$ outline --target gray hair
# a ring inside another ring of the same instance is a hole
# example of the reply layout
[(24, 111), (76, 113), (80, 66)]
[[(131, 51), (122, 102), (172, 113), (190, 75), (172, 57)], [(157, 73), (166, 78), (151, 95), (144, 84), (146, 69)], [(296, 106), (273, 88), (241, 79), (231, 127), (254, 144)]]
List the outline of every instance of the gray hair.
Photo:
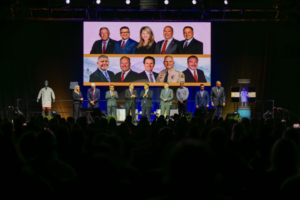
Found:
[(104, 55), (100, 55), (98, 58), (98, 60), (101, 58), (105, 58), (109, 60), (108, 56)]

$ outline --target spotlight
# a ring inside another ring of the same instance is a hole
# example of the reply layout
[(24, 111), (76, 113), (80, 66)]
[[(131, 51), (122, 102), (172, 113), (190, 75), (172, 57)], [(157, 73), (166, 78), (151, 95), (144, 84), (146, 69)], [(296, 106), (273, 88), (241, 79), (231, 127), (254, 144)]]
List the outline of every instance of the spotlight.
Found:
[(227, 5), (228, 5), (228, 0), (224, 0), (224, 4)]
[(192, 0), (192, 2), (194, 5), (198, 2), (196, 0)]
[(100, 0), (96, 0), (96, 4), (100, 4), (102, 2)]
[(164, 2), (165, 5), (168, 5), (170, 3), (168, 2), (170, 1), (166, 0)]
[(70, 0), (66, 0), (66, 4), (69, 4), (70, 2)]
[(130, 0), (126, 0), (126, 4), (130, 4)]

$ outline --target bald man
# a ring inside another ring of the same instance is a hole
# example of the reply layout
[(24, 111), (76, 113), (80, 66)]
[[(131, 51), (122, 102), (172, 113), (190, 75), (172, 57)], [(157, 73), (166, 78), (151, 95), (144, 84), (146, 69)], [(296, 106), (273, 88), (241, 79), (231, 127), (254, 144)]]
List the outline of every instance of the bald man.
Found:
[(222, 82), (218, 81), (216, 82), (216, 86), (211, 89), (211, 93), (210, 97), (211, 97), (212, 106), (216, 108), (215, 109), (214, 116), (218, 116), (218, 118), (222, 117), (223, 108), (225, 105), (225, 92), (223, 87), (221, 87), (221, 83)]

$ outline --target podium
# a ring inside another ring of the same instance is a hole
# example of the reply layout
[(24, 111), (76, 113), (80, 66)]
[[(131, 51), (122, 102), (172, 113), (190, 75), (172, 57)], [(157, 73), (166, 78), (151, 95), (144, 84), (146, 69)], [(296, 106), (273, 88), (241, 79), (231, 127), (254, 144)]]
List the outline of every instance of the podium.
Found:
[(240, 115), (241, 119), (244, 118), (248, 118), (250, 121), (251, 117), (251, 110), (250, 106), (238, 106), (237, 109), (238, 114)]

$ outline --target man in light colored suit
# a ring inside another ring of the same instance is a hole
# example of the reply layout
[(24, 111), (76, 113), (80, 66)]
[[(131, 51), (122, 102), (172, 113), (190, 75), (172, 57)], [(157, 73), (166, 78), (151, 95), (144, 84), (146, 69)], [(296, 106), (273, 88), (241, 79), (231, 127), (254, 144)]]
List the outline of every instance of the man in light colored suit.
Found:
[(179, 41), (173, 38), (173, 28), (171, 26), (167, 26), (164, 28), (163, 35), (165, 39), (161, 41), (159, 41), (156, 45), (155, 55), (156, 54), (175, 54), (177, 49), (177, 44), (178, 46)]
[(218, 81), (216, 82), (216, 86), (211, 89), (211, 101), (212, 106), (216, 108), (215, 109), (214, 116), (217, 116), (222, 117), (223, 108), (225, 105), (225, 92), (223, 87), (221, 87), (221, 83), (222, 82)]
[(98, 108), (99, 106), (100, 94), (100, 90), (96, 88), (95, 83), (92, 83), (91, 86), (91, 88), (89, 88), (87, 94), (88, 104), (88, 108)]
[(169, 84), (167, 83), (164, 84), (164, 89), (161, 90), (160, 99), (161, 99), (160, 103), (161, 107), (161, 115), (165, 115), (164, 114), (166, 110), (166, 116), (170, 116), (170, 109), (172, 104), (173, 96), (173, 90), (169, 88)]
[(129, 90), (128, 88), (125, 92), (125, 96), (126, 102), (125, 101), (126, 111), (126, 117), (130, 114), (130, 110), (131, 110), (132, 122), (133, 124), (135, 119), (136, 102), (136, 98), (138, 98), (137, 92), (138, 91), (134, 90), (134, 86), (133, 84), (129, 84)]
[(196, 108), (205, 108), (209, 107), (209, 95), (207, 91), (205, 90), (204, 89), (204, 84), (201, 84), (200, 87), (200, 92), (199, 90), (196, 94), (195, 100), (196, 104)]
[(117, 103), (116, 99), (118, 99), (118, 95), (117, 91), (114, 91), (114, 86), (112, 85), (109, 86), (109, 91), (106, 92), (106, 96), (105, 97), (107, 100), (107, 109), (108, 115), (112, 115), (117, 117), (116, 112)]

